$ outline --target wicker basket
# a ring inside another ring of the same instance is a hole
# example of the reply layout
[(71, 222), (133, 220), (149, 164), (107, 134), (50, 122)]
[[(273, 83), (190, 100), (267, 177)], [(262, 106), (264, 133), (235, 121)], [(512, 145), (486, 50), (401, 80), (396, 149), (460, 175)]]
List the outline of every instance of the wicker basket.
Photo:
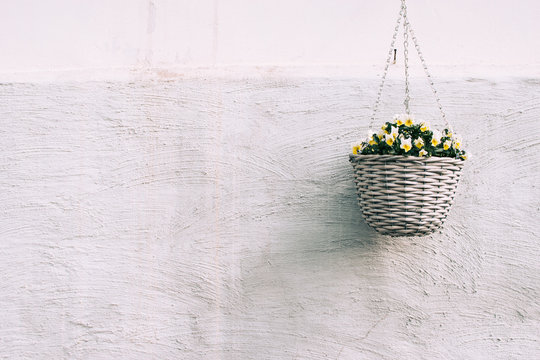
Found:
[(442, 225), (452, 204), (455, 192), (461, 173), (464, 161), (458, 159), (441, 157), (421, 157), (386, 155), (356, 155), (350, 154), (350, 160), (355, 170), (355, 180), (359, 203), (362, 209), (363, 216), (368, 224), (380, 233), (392, 236), (421, 236), (431, 234)]

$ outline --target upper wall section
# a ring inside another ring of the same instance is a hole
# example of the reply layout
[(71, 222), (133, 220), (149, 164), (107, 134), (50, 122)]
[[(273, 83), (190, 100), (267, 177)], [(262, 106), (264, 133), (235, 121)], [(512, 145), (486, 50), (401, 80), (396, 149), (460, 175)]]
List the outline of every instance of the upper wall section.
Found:
[[(3, 0), (0, 6), (0, 73), (126, 68), (131, 69), (183, 66), (192, 67), (242, 65), (284, 65), (288, 66), (321, 65), (372, 65), (384, 62), (400, 5), (399, 0), (373, 1), (345, 0), (336, 1), (316, 0), (100, 0), (93, 1), (53, 0)], [(409, 16), (429, 63), (444, 65), (516, 66), (540, 64), (540, 47), (538, 43), (540, 2), (535, 0), (508, 1), (504, 0), (460, 0), (446, 1), (408, 0)]]

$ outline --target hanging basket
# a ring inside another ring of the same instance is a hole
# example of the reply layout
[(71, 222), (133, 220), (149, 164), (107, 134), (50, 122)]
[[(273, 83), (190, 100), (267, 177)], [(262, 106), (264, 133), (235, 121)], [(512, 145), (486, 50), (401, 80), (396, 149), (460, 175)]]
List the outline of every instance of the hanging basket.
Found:
[[(395, 63), (396, 51), (394, 47), (401, 20), (403, 19), (403, 37), (405, 81), (405, 98), (404, 102), (406, 114), (394, 116), (395, 123), (386, 122), (381, 129), (385, 132), (376, 135), (370, 129), (368, 137), (362, 144), (354, 147), (349, 159), (353, 166), (359, 204), (364, 218), (368, 224), (381, 234), (393, 236), (423, 236), (434, 232), (442, 226), (453, 203), (454, 196), (466, 155), (460, 148), (460, 142), (454, 137), (445, 115), (416, 37), (408, 19), (406, 1), (401, 0), (401, 7), (371, 118), (370, 127), (373, 123), (379, 106), (384, 85), (393, 54)], [(419, 126), (414, 123), (409, 109), (410, 102), (408, 56), (408, 43), (410, 35), (440, 110), (442, 119), (446, 126), (442, 134), (432, 129), (424, 122)]]
[(350, 154), (350, 161), (354, 168), (358, 199), (362, 214), (367, 223), (379, 233), (394, 236), (421, 236), (430, 234), (440, 228), (444, 221), (453, 202), (455, 192), (461, 173), (464, 161), (459, 159), (436, 157), (425, 158), (421, 157), (385, 155), (356, 155)]

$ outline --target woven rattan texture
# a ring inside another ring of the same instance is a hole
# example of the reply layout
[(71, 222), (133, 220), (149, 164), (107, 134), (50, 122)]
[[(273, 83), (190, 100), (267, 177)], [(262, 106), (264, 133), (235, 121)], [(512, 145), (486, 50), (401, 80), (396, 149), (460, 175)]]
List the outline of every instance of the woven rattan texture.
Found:
[(356, 155), (350, 154), (350, 160), (354, 168), (355, 178), (359, 203), (363, 216), (368, 224), (380, 233), (392, 236), (421, 236), (430, 234), (441, 227), (453, 202), (455, 192), (461, 173), (464, 161), (458, 159), (435, 157), (428, 158), (387, 155)]

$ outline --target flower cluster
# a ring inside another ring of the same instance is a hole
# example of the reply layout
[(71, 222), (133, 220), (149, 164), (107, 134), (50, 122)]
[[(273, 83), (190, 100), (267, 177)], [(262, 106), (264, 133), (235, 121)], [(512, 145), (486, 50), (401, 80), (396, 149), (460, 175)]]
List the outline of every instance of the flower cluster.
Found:
[(365, 155), (373, 154), (388, 155), (402, 155), (424, 157), (434, 156), (458, 158), (464, 160), (468, 159), (465, 151), (461, 150), (461, 142), (449, 129), (445, 129), (441, 132), (430, 128), (430, 125), (426, 122), (415, 123), (414, 118), (408, 114), (394, 115), (394, 122), (386, 122), (378, 133), (371, 130), (368, 131), (368, 137), (359, 144), (353, 146), (353, 153)]

